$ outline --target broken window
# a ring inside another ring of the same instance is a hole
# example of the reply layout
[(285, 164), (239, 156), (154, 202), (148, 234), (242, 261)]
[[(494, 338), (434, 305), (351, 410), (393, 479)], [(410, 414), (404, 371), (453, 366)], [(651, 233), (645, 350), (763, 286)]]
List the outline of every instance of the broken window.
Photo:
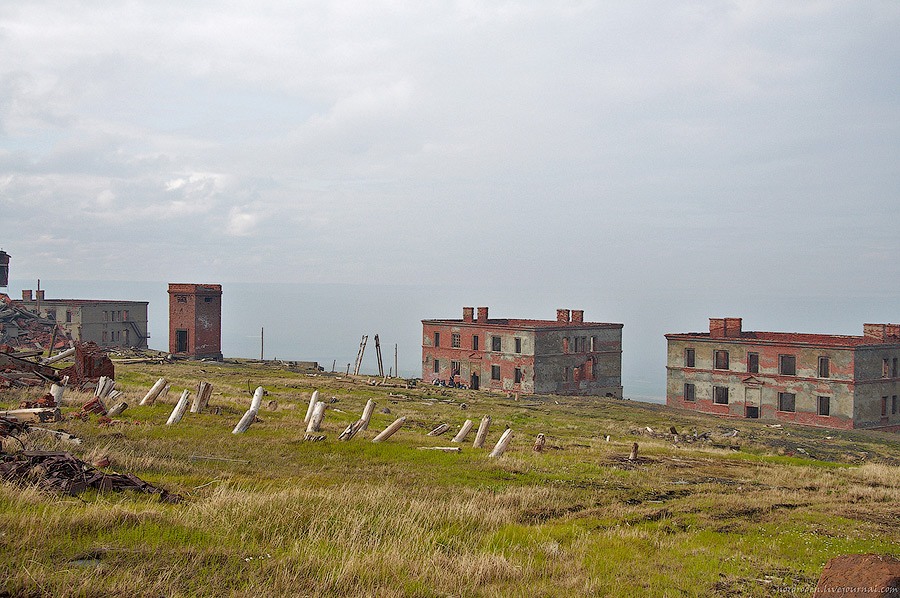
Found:
[(472, 349), (475, 350), (479, 350), (479, 336), (477, 335), (473, 335), (472, 340)]
[(460, 334), (458, 333), (452, 333), (451, 336), (451, 347), (454, 348), (460, 348)]
[(65, 320), (67, 323), (71, 323), (72, 321), (72, 312), (71, 310), (67, 310), (66, 312), (66, 316)]
[(882, 399), (881, 412), (881, 416), (885, 418), (888, 414), (887, 408), (888, 402), (888, 397), (883, 395)]
[(103, 321), (109, 321), (109, 312), (107, 311), (103, 311)]
[(892, 372), (891, 376), (895, 378), (898, 377), (898, 358), (893, 358), (892, 363)]
[(439, 347), (440, 345), (440, 333), (435, 331), (434, 336), (434, 347)]
[(516, 367), (514, 371), (514, 383), (518, 384), (521, 383), (522, 377), (522, 372), (521, 368), (517, 367)]
[(884, 357), (883, 362), (882, 373), (882, 377), (885, 378), (889, 377), (889, 359)]
[(562, 346), (563, 352), (564, 354), (568, 354), (570, 345), (569, 344), (569, 338), (567, 337), (563, 337), (562, 340)]
[(780, 392), (778, 395), (778, 410), (785, 412), (795, 412), (795, 393)]
[(782, 375), (792, 376), (796, 375), (796, 356), (792, 355), (779, 355), (779, 374)]
[(729, 367), (729, 355), (728, 351), (724, 350), (715, 350), (715, 356), (714, 365), (715, 369), (723, 369), (727, 370)]
[(187, 296), (185, 295), (176, 295), (176, 302), (181, 303), (187, 303)]
[(460, 371), (460, 362), (458, 361), (452, 361), (452, 359), (450, 363), (451, 377), (458, 375), (459, 375)]
[(695, 385), (692, 383), (685, 383), (684, 386), (683, 396), (685, 401), (695, 401)]
[(686, 348), (684, 351), (684, 366), (692, 368), (695, 367), (695, 350), (692, 348)]
[(714, 394), (714, 403), (719, 404), (728, 404), (729, 400), (728, 394), (729, 396), (728, 388), (720, 386), (715, 386), (713, 396)]
[(826, 378), (830, 377), (830, 361), (829, 357), (825, 356), (820, 356), (818, 360), (818, 377), (822, 378)]
[(754, 352), (748, 352), (747, 357), (747, 373), (759, 373), (759, 354)]
[(501, 337), (499, 336), (492, 336), (491, 340), (492, 344), (492, 351), (496, 351), (497, 352), (501, 351)]
[(433, 365), (433, 373), (437, 374), (440, 370), (440, 363), (438, 359), (435, 359)]
[(596, 351), (596, 339), (595, 335), (590, 337), (590, 342), (589, 351), (592, 352)]
[(521, 353), (522, 351), (522, 339), (517, 337), (514, 340), (515, 349), (515, 353)]
[(102, 342), (106, 343), (107, 341), (108, 343), (108, 333), (107, 331), (103, 331), (102, 334)]
[(892, 398), (892, 407), (891, 412), (892, 414), (896, 414), (898, 410), (898, 400), (897, 395), (893, 395)]
[(212, 302), (212, 298), (208, 297), (205, 297), (204, 300), (205, 303), (210, 303)]
[(128, 321), (129, 319), (129, 314), (128, 310), (124, 310), (122, 313), (122, 320), (124, 321)]
[(498, 365), (492, 365), (491, 368), (491, 376), (492, 380), (499, 381), (501, 378), (500, 370), (500, 366)]
[(826, 396), (817, 396), (817, 411), (818, 415), (823, 416), (829, 416), (830, 412), (830, 397)]

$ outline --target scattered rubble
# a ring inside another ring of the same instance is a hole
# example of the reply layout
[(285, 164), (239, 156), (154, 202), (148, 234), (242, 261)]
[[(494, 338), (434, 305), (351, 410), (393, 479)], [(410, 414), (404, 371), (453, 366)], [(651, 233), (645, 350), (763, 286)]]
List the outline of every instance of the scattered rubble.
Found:
[(58, 375), (69, 376), (71, 386), (78, 388), (97, 383), (104, 376), (111, 379), (115, 379), (115, 367), (105, 351), (93, 342), (75, 343), (75, 363), (71, 366), (60, 371)]
[(14, 455), (4, 455), (0, 461), (0, 478), (20, 484), (35, 484), (42, 490), (75, 495), (91, 488), (103, 491), (116, 491), (133, 490), (144, 493), (159, 495), (162, 502), (174, 503), (183, 500), (180, 496), (154, 486), (131, 474), (105, 473), (67, 452), (41, 451), (25, 451)]
[(67, 348), (73, 340), (67, 331), (58, 326), (55, 320), (42, 317), (35, 313), (15, 304), (8, 295), (0, 292), (0, 345), (8, 345), (13, 348), (38, 348), (42, 350), (52, 346), (53, 350)]

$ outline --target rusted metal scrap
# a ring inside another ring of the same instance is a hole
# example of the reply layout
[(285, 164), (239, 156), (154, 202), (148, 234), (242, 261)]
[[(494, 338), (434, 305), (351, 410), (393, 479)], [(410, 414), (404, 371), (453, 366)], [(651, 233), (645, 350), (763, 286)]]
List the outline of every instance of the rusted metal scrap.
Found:
[(35, 484), (42, 490), (75, 495), (91, 488), (103, 491), (119, 491), (132, 490), (144, 493), (159, 495), (161, 502), (178, 503), (183, 497), (152, 485), (131, 474), (106, 473), (66, 452), (40, 451), (24, 451), (13, 455), (4, 455), (0, 464), (0, 478), (15, 483), (28, 485)]

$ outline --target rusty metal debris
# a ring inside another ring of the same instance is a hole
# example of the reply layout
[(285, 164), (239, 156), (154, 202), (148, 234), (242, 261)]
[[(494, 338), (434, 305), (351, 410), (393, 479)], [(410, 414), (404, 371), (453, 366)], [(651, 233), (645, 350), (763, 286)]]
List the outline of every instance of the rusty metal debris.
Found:
[(179, 502), (183, 499), (178, 495), (152, 485), (131, 474), (106, 473), (66, 452), (40, 451), (26, 451), (13, 455), (5, 455), (0, 462), (0, 478), (19, 484), (35, 484), (42, 490), (74, 495), (92, 488), (102, 491), (119, 491), (132, 490), (144, 493), (159, 495), (160, 501), (174, 503)]

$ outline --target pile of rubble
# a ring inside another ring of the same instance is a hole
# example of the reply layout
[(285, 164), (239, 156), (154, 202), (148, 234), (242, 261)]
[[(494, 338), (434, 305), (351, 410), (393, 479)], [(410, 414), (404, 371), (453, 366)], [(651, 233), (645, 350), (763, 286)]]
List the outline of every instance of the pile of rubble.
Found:
[(55, 320), (41, 317), (37, 314), (22, 307), (15, 305), (8, 295), (0, 293), (0, 345), (7, 345), (12, 348), (45, 349), (51, 347), (55, 350), (68, 347), (73, 340), (70, 334), (57, 324)]
[(131, 474), (105, 473), (67, 452), (39, 451), (26, 451), (13, 455), (4, 455), (0, 461), (0, 478), (9, 481), (25, 485), (35, 484), (42, 490), (74, 495), (91, 488), (103, 491), (117, 491), (132, 490), (144, 493), (159, 495), (161, 501), (174, 503), (181, 500), (180, 496), (154, 486)]

